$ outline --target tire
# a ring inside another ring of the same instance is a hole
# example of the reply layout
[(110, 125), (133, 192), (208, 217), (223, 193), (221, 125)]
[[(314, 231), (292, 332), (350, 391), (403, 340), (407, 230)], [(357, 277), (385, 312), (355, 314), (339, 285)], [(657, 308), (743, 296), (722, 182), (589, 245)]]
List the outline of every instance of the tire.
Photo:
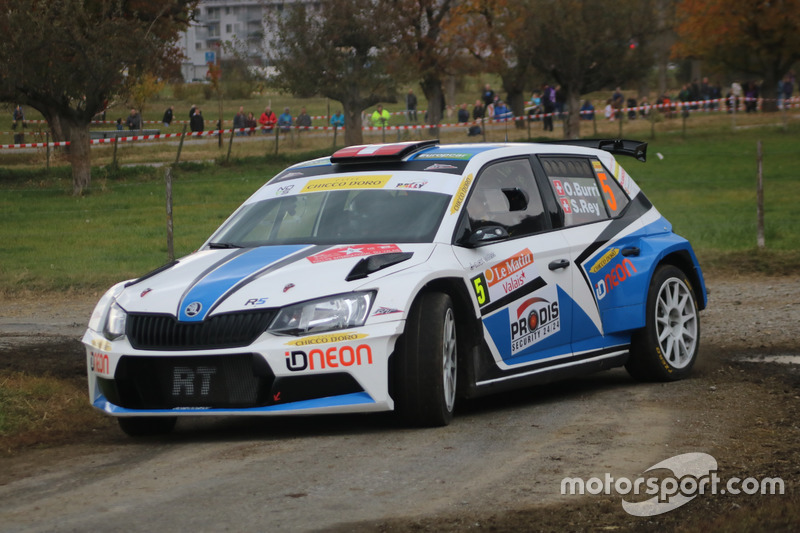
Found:
[(448, 425), (453, 417), (457, 388), (457, 375), (458, 351), (455, 315), (451, 298), (444, 293), (423, 293), (413, 304), (406, 323), (405, 331), (398, 344), (392, 363), (392, 390), (395, 402), (395, 408), (402, 420), (409, 425), (420, 427), (435, 427)]
[(631, 354), (625, 366), (630, 375), (636, 379), (647, 381), (675, 381), (685, 378), (690, 372), (697, 358), (700, 338), (700, 323), (696, 297), (691, 284), (684, 273), (676, 267), (669, 265), (658, 266), (648, 290), (645, 327), (634, 334), (632, 341)]
[(121, 417), (117, 419), (119, 424), (123, 432), (132, 437), (141, 437), (168, 434), (173, 430), (176, 424), (177, 417)]

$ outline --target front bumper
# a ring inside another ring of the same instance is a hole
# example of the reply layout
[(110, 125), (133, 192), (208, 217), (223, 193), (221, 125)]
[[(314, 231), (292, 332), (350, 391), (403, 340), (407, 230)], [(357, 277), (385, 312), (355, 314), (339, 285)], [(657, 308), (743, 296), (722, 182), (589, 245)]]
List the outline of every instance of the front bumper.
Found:
[(393, 410), (394, 405), (389, 393), (389, 359), (405, 322), (400, 320), (325, 334), (300, 337), (275, 336), (266, 332), (247, 347), (197, 350), (143, 350), (134, 348), (126, 337), (111, 342), (93, 330), (86, 330), (83, 341), (86, 350), (89, 396), (93, 407), (113, 416), (277, 415), (370, 412)]

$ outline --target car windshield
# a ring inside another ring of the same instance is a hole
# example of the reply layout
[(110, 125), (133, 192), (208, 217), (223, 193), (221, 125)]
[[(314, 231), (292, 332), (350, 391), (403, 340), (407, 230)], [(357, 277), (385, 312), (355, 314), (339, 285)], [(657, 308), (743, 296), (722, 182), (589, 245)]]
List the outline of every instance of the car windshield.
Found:
[(450, 199), (450, 195), (430, 192), (399, 190), (339, 190), (277, 197), (253, 203), (242, 209), (217, 232), (210, 244), (214, 247), (246, 247), (282, 244), (348, 244), (394, 242), (407, 243), (432, 242)]

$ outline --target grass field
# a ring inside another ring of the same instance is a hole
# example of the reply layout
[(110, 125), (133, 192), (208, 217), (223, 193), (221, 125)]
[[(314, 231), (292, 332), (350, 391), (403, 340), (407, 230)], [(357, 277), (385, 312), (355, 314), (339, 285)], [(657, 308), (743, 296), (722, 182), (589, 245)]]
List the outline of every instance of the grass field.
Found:
[[(786, 128), (768, 125), (732, 131), (725, 116), (722, 125), (709, 124), (686, 135), (680, 132), (662, 133), (650, 141), (647, 164), (622, 159), (623, 165), (679, 233), (691, 239), (705, 268), (783, 273), (800, 273), (800, 159), (798, 155), (800, 125), (792, 123)], [(145, 273), (167, 261), (164, 168), (140, 166), (111, 171), (106, 168), (94, 168), (91, 191), (83, 197), (72, 197), (69, 168), (0, 170), (0, 239), (3, 249), (0, 259), (0, 295), (31, 291), (101, 291), (115, 282)], [(218, 148), (210, 147), (204, 164), (190, 163), (179, 165), (174, 174), (174, 216), (175, 254), (179, 257), (193, 251), (246, 197), (292, 161), (320, 155), (320, 151), (278, 155), (237, 156), (227, 164), (214, 164)], [(756, 250), (756, 147), (759, 140), (763, 142), (766, 215), (766, 250)], [(523, 140), (528, 132), (520, 130), (510, 140)]]

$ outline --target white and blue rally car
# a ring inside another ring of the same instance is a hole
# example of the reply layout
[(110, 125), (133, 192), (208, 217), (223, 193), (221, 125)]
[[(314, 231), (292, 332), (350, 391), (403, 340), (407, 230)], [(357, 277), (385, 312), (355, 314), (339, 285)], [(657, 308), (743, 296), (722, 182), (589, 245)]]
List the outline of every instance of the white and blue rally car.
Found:
[(231, 216), (198, 251), (142, 277), (113, 286), (99, 301), (84, 335), (91, 405), (118, 419), (122, 429), (132, 435), (170, 431), (179, 415), (272, 415), (396, 411), (411, 425), (435, 426), (449, 423), (458, 400), (624, 365), (635, 379), (669, 381), (686, 377), (697, 358), (700, 335), (699, 312), (708, 302), (702, 273), (691, 246), (652, 205), (614, 156), (623, 154), (645, 161), (646, 143), (626, 140), (584, 140), (571, 142), (443, 145), (432, 141), (346, 147), (328, 157), (294, 165), (268, 181)]

